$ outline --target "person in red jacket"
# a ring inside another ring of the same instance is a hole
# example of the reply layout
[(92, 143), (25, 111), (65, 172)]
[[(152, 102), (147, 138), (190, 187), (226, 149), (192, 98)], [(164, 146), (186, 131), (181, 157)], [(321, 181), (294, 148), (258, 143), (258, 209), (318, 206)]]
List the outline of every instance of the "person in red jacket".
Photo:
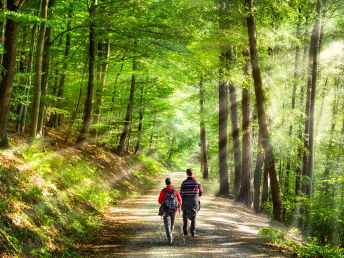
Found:
[(171, 184), (171, 179), (166, 177), (165, 181), (166, 185), (166, 188), (162, 189), (158, 200), (159, 204), (161, 204), (164, 211), (162, 215), (163, 217), (167, 238), (169, 243), (172, 244), (173, 241), (172, 232), (173, 234), (175, 216), (177, 212), (179, 212), (180, 208), (182, 204), (182, 199), (178, 191), (174, 189), (172, 185)]

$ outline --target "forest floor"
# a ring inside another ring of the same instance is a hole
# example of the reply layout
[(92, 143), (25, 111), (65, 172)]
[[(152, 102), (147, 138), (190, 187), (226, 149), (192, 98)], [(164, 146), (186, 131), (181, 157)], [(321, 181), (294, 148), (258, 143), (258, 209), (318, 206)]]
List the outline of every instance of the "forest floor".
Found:
[[(269, 226), (270, 219), (263, 215), (258, 215), (241, 204), (229, 199), (217, 197), (210, 191), (210, 187), (205, 186), (205, 193), (201, 198), (201, 209), (197, 216), (196, 237), (186, 236), (184, 244), (181, 232), (179, 214), (176, 218), (174, 233), (174, 243), (169, 245), (159, 216), (157, 200), (161, 190), (164, 185), (160, 183), (142, 195), (131, 197), (123, 201), (117, 207), (110, 207), (104, 215), (104, 226), (97, 236), (89, 243), (78, 247), (83, 257), (190, 257), (287, 257), (287, 255), (277, 248), (266, 243), (258, 234), (259, 228)], [(169, 175), (177, 189), (185, 178), (185, 172), (175, 172)], [(160, 229), (162, 233), (160, 239)]]

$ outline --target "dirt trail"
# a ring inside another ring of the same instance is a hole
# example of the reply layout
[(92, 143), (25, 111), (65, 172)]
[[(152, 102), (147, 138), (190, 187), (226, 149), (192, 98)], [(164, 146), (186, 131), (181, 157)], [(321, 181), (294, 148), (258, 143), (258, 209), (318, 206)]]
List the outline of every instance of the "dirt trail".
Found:
[[(120, 207), (111, 208), (105, 216), (106, 222), (102, 234), (90, 244), (83, 247), (83, 257), (207, 257), (286, 257), (277, 251), (271, 250), (258, 235), (259, 227), (269, 226), (269, 219), (264, 216), (256, 215), (250, 210), (231, 200), (216, 197), (206, 193), (201, 198), (201, 211), (197, 214), (196, 229), (196, 237), (186, 236), (184, 245), (180, 229), (180, 216), (176, 217), (174, 233), (174, 244), (168, 246), (163, 226), (161, 227), (162, 236), (160, 241), (160, 218), (157, 214), (159, 205), (157, 203), (158, 196), (163, 186), (161, 183), (143, 195), (132, 198), (120, 203)], [(185, 177), (185, 172), (175, 172), (170, 175), (177, 190)]]

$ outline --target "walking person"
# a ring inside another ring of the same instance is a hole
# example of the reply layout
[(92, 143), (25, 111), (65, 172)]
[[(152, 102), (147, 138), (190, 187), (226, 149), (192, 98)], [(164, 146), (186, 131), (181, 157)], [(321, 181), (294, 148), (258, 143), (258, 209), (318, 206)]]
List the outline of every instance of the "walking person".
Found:
[(188, 219), (191, 220), (190, 232), (193, 237), (195, 236), (196, 224), (196, 215), (200, 208), (200, 202), (199, 198), (202, 194), (203, 191), (201, 183), (193, 176), (193, 172), (192, 168), (186, 169), (187, 179), (183, 181), (181, 185), (180, 194), (182, 198), (183, 223), (183, 229), (184, 235), (188, 235), (187, 227), (188, 225)]
[(168, 241), (169, 245), (173, 243), (173, 238), (172, 234), (173, 234), (175, 216), (178, 211), (179, 211), (182, 204), (182, 199), (178, 191), (174, 189), (172, 185), (171, 186), (171, 181), (170, 177), (165, 179), (166, 186), (167, 187), (162, 189), (158, 200), (159, 204), (161, 204), (161, 208), (159, 214), (159, 215), (163, 216), (163, 219), (165, 227), (166, 234)]

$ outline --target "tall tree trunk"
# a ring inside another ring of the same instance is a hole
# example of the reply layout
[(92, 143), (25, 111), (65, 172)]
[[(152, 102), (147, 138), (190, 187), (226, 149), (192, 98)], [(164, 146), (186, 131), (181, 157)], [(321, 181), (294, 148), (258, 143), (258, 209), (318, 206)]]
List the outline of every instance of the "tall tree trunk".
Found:
[[(93, 125), (96, 126), (99, 122), (99, 116), (100, 116), (103, 93), (106, 79), (106, 74), (108, 67), (108, 61), (110, 53), (110, 42), (107, 38), (107, 41), (105, 47), (105, 53), (104, 60), (100, 61), (102, 62), (100, 74), (100, 78), (98, 86), (96, 93), (96, 99), (94, 115), (93, 120)], [(91, 134), (94, 141), (97, 142), (98, 133), (98, 129), (94, 127)]]
[(31, 35), (30, 46), (27, 71), (28, 75), (28, 76), (26, 80), (25, 91), (24, 90), (25, 99), (25, 103), (23, 103), (21, 112), (19, 116), (17, 127), (17, 131), (20, 133), (24, 133), (26, 121), (27, 109), (31, 84), (31, 77), (33, 62), (34, 55), (35, 35), (37, 27), (37, 23), (35, 23), (32, 29)]
[(310, 55), (308, 79), (307, 102), (306, 107), (309, 103), (309, 108), (308, 115), (306, 121), (305, 128), (307, 125), (308, 139), (307, 141), (307, 134), (305, 134), (306, 141), (305, 142), (305, 146), (307, 147), (307, 151), (304, 156), (303, 175), (309, 178), (303, 182), (302, 190), (306, 195), (311, 195), (311, 189), (313, 174), (314, 148), (314, 125), (315, 103), (317, 82), (319, 57), (318, 57), (320, 30), (320, 25), (321, 1), (317, 0), (317, 8), (316, 17), (311, 40)]
[(278, 221), (283, 221), (283, 208), (280, 187), (275, 165), (275, 157), (273, 147), (271, 143), (270, 134), (267, 125), (265, 107), (265, 99), (263, 89), (263, 85), (261, 75), (257, 45), (256, 32), (256, 26), (254, 16), (253, 4), (253, 0), (245, 0), (249, 11), (249, 13), (246, 18), (247, 24), (248, 33), (250, 50), (251, 63), (255, 89), (256, 100), (258, 117), (259, 129), (262, 135), (262, 142), (268, 167), (268, 170), (270, 178), (270, 184), (272, 196), (273, 206), (273, 210), (274, 218)]
[(50, 26), (46, 29), (46, 33), (44, 47), (43, 55), (42, 68), (41, 89), (41, 97), (39, 113), (37, 130), (37, 134), (41, 137), (43, 137), (44, 118), (45, 116), (45, 108), (47, 103), (46, 94), (47, 96), (48, 86), (49, 68), (50, 62), (49, 62), (51, 43), (50, 44), (51, 34), (51, 26)]
[[(65, 50), (64, 55), (62, 68), (62, 72), (59, 85), (57, 99), (56, 108), (61, 109), (62, 107), (62, 100), (64, 92), (64, 86), (66, 78), (66, 73), (68, 66), (68, 60), (70, 51), (71, 43), (71, 37), (69, 32), (67, 32), (66, 35), (66, 39)], [(67, 31), (71, 29), (71, 18), (73, 13), (73, 9), (71, 6), (68, 14)], [(62, 123), (62, 114), (55, 114), (55, 122), (54, 120), (55, 126), (60, 126)]]
[[(8, 133), (7, 133), (9, 113), (10, 102), (13, 84), (15, 70), (17, 50), (18, 31), (19, 23), (8, 16), (6, 23), (4, 48), (5, 52), (3, 56), (2, 65), (4, 69), (1, 70), (0, 78), (0, 144), (0, 148), (6, 148), (9, 146), (8, 139)], [(24, 1), (19, 2), (19, 0), (15, 1), (8, 1), (7, 5), (7, 9), (10, 11), (16, 12)]]
[(144, 88), (142, 85), (140, 95), (140, 107), (139, 120), (139, 124), (137, 138), (137, 142), (136, 144), (134, 153), (135, 155), (139, 153), (141, 141), (142, 133), (143, 124), (144, 108), (144, 100), (143, 102), (144, 94)]
[(208, 179), (208, 162), (207, 157), (206, 138), (206, 132), (204, 118), (204, 87), (202, 79), (201, 78), (200, 85), (200, 128), (201, 154), (201, 168), (202, 168), (201, 172), (203, 176), (203, 179)]
[[(293, 84), (292, 99), (291, 104), (292, 112), (295, 108), (295, 99), (297, 88), (297, 83), (299, 75), (299, 66), (300, 46), (300, 42), (299, 44), (300, 36), (300, 29), (302, 17), (300, 13), (302, 9), (298, 9), (299, 14), (297, 26), (296, 31), (296, 39), (297, 41), (295, 49), (295, 53), (294, 74), (294, 79)], [(286, 183), (285, 185), (286, 193), (289, 193), (289, 182), (291, 163), (291, 158), (289, 153), (287, 158), (286, 173)], [(292, 137), (293, 128), (293, 124), (291, 122), (289, 129), (289, 137)]]
[(126, 116), (124, 125), (123, 130), (121, 135), (119, 144), (117, 148), (117, 152), (120, 154), (123, 153), (125, 144), (126, 137), (128, 133), (128, 130), (132, 114), (133, 107), (134, 103), (134, 98), (136, 82), (136, 77), (135, 73), (137, 68), (137, 64), (134, 56), (133, 61), (133, 71), (131, 81), (131, 86), (129, 100), (127, 108)]
[(259, 132), (258, 141), (257, 156), (255, 169), (254, 174), (254, 200), (253, 205), (254, 209), (256, 212), (260, 212), (261, 209), (260, 204), (260, 190), (261, 186), (262, 172), (264, 157), (264, 153), (262, 149), (262, 142), (261, 135)]
[[(41, 85), (42, 63), (42, 59), (44, 43), (46, 27), (46, 22), (44, 21), (41, 23), (39, 35), (37, 43), (35, 61), (35, 66), (34, 89), (34, 94), (32, 104), (32, 109), (31, 132), (31, 136), (34, 140), (37, 136), (37, 132), (39, 112), (41, 93)], [(47, 18), (47, 12), (48, 4), (49, 0), (42, 0), (41, 15), (41, 19), (44, 20)]]
[(116, 75), (116, 76), (113, 89), (112, 100), (112, 104), (110, 110), (111, 112), (113, 109), (113, 105), (115, 101), (116, 91), (117, 89), (118, 79), (123, 69), (124, 63), (125, 55), (123, 55), (122, 60), (122, 61), (119, 72)]
[(241, 159), (240, 140), (240, 136), (238, 119), (237, 104), (236, 87), (232, 84), (229, 85), (230, 99), (230, 104), (231, 102), (230, 111), (231, 126), (232, 130), (231, 135), (233, 140), (233, 144), (234, 164), (234, 194), (238, 196), (240, 188), (241, 180)]
[(129, 153), (130, 146), (130, 142), (132, 130), (132, 117), (131, 119), (129, 128), (126, 146), (125, 151), (127, 153)]
[[(268, 185), (269, 181), (268, 164), (268, 163), (264, 156), (264, 165), (263, 182), (262, 196), (261, 205), (261, 209), (264, 209), (265, 205), (269, 198), (269, 187)], [(262, 138), (261, 141), (263, 140)]]
[[(220, 187), (219, 194), (224, 195), (228, 195), (229, 193), (228, 175), (227, 164), (227, 123), (228, 113), (227, 92), (227, 88), (228, 84), (224, 78), (224, 70), (220, 67), (219, 74), (219, 161), (220, 183)], [(226, 58), (225, 54), (221, 54), (221, 59)]]
[[(295, 184), (295, 192), (296, 196), (298, 196), (301, 189), (300, 187), (301, 183), (302, 165), (301, 163), (303, 155), (303, 146), (299, 143), (297, 154), (298, 159), (298, 163), (295, 170), (296, 175)], [(304, 99), (304, 88), (301, 84), (300, 91), (300, 107), (304, 106), (303, 105)], [(298, 133), (298, 138), (300, 143), (304, 140), (302, 132), (301, 124), (299, 124)], [(305, 46), (303, 52), (303, 57), (302, 64), (306, 63), (307, 53), (308, 46)], [(305, 78), (306, 70), (306, 65), (305, 65), (301, 75), (303, 80), (304, 76)], [(307, 29), (305, 35), (305, 37), (307, 33)]]
[[(0, 42), (3, 46), (4, 45), (5, 33), (6, 23), (6, 19), (4, 19), (0, 24), (1, 28), (0, 35)], [(6, 0), (2, 0), (1, 3), (1, 13), (3, 17), (5, 17), (5, 13), (7, 5), (7, 4)], [(0, 57), (0, 65), (2, 65), (3, 58), (3, 54), (1, 52)]]
[(89, 37), (89, 77), (88, 81), (87, 94), (85, 102), (84, 116), (83, 121), (82, 127), (76, 144), (80, 147), (85, 144), (89, 129), (91, 120), (92, 109), (93, 105), (95, 78), (95, 66), (96, 48), (95, 33), (96, 35), (95, 27), (94, 18), (96, 14), (97, 0), (93, 0), (89, 9), (89, 13), (91, 21), (89, 29), (90, 30)]
[(239, 201), (241, 201), (248, 206), (251, 206), (252, 202), (252, 186), (251, 182), (252, 168), (252, 126), (251, 122), (252, 118), (251, 109), (251, 99), (250, 101), (251, 92), (249, 78), (249, 60), (247, 59), (248, 53), (245, 51), (244, 55), (246, 60), (243, 70), (244, 70), (244, 78), (245, 76), (242, 92), (242, 130), (243, 134), (242, 139), (243, 144), (242, 155), (242, 162), (241, 185), (240, 192), (238, 198)]

